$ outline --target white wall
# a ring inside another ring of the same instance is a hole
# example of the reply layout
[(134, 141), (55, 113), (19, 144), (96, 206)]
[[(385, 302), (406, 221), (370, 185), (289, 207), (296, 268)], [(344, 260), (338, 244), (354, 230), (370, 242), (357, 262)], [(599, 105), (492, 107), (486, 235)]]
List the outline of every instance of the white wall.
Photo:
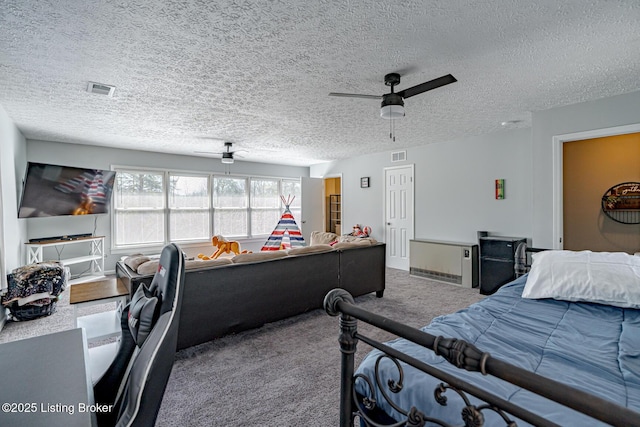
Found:
[[(419, 238), (471, 242), (477, 242), (477, 231), (486, 230), (503, 235), (531, 237), (532, 195), (531, 133), (529, 129), (521, 129), (428, 145), (407, 149), (407, 162), (391, 163), (390, 152), (373, 154), (347, 160), (311, 166), (311, 176), (318, 177), (341, 173), (343, 190), (343, 232), (347, 232), (353, 224), (371, 225), (375, 239), (384, 240), (384, 168), (410, 164), (415, 164), (415, 238)], [(494, 200), (495, 179), (505, 179), (506, 196), (505, 200)], [(371, 187), (367, 189), (360, 188), (360, 177), (370, 176)]]
[(5, 272), (0, 272), (3, 275), (13, 269), (24, 264), (23, 260), (25, 251), (24, 244), (26, 233), (26, 226), (17, 217), (17, 212), (23, 177), (25, 172), (26, 142), (24, 137), (10, 119), (4, 110), (0, 105), (0, 174), (2, 218), (1, 252), (3, 257)]
[[(219, 159), (177, 155), (60, 143), (45, 141), (27, 140), (27, 161), (91, 168), (110, 169), (112, 165), (119, 166), (143, 167), (192, 172), (218, 173), (222, 174), (226, 171)], [(116, 262), (124, 253), (111, 253), (111, 214), (108, 215), (70, 216), (46, 218), (29, 218), (19, 220), (26, 223), (28, 239), (51, 236), (93, 232), (96, 225), (95, 235), (106, 235), (105, 244), (107, 257), (104, 268), (108, 271), (114, 270)], [(231, 173), (244, 175), (289, 177), (296, 178), (309, 176), (309, 168), (264, 164), (236, 161), (230, 168)], [(191, 255), (195, 252), (213, 253), (213, 248), (209, 242), (202, 247), (184, 251)], [(65, 247), (65, 257), (76, 254), (69, 252), (87, 249), (79, 244)], [(247, 249), (254, 250), (250, 244)]]
[(553, 149), (552, 145), (553, 137), (568, 134), (636, 124), (640, 123), (640, 90), (633, 93), (533, 113), (532, 143), (533, 153), (533, 182), (535, 183), (533, 191), (533, 245), (539, 247), (554, 247), (553, 228), (553, 206), (554, 202), (553, 191)]
[[(26, 155), (26, 143), (23, 136), (0, 105), (0, 237), (0, 288), (6, 286), (6, 274), (15, 268), (23, 264), (24, 244), (26, 233), (26, 227), (17, 218), (18, 199), (20, 194), (19, 190), (24, 172), (24, 166)], [(0, 308), (0, 330), (6, 319), (5, 310)]]

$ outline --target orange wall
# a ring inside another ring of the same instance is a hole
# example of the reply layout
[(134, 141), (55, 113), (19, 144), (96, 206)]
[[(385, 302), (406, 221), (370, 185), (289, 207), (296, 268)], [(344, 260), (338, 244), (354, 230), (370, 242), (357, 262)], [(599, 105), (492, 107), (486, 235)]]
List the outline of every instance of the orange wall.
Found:
[(340, 194), (341, 184), (341, 178), (337, 177), (339, 178), (327, 178), (324, 180), (325, 186), (325, 197), (328, 197), (329, 195), (336, 194)]
[(601, 198), (607, 190), (617, 184), (632, 181), (640, 182), (640, 134), (637, 133), (563, 143), (563, 209), (564, 215), (563, 232), (564, 248), (570, 250), (621, 251), (632, 253), (640, 251), (640, 224), (621, 224), (607, 217), (601, 210)]

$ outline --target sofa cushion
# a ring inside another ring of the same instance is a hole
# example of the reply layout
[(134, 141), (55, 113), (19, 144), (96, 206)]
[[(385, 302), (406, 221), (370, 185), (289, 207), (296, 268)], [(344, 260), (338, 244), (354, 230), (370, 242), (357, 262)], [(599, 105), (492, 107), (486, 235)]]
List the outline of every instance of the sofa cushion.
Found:
[(361, 237), (355, 236), (345, 235), (343, 236), (339, 236), (338, 239), (338, 243), (356, 243), (362, 245), (372, 245), (377, 243), (377, 242), (374, 238), (370, 237)]
[[(219, 258), (217, 259), (207, 260), (195, 259), (186, 261), (185, 266), (185, 270), (218, 266), (232, 264), (231, 258)], [(159, 260), (157, 259), (152, 259), (138, 266), (137, 273), (141, 275), (148, 275), (153, 274), (157, 271)]]
[(233, 263), (231, 258), (225, 258), (221, 257), (216, 259), (206, 260), (199, 259), (187, 260), (185, 264), (185, 269), (190, 270), (188, 269), (193, 269), (211, 267), (217, 266), (228, 265)]
[(276, 251), (266, 251), (251, 253), (239, 254), (232, 258), (233, 263), (243, 263), (261, 261), (281, 258), (287, 256), (287, 251), (281, 250)]
[(312, 231), (310, 238), (310, 245), (312, 246), (320, 244), (329, 244), (337, 240), (338, 236), (337, 234), (330, 232)]
[(333, 246), (326, 244), (316, 244), (316, 245), (297, 248), (293, 248), (288, 251), (288, 255), (300, 255), (312, 253), (316, 253), (327, 252), (335, 250)]
[[(377, 243), (375, 239), (369, 238), (360, 238), (356, 237), (355, 239), (351, 240), (346, 240), (336, 243), (333, 247), (337, 249), (342, 249), (355, 248), (371, 246)], [(350, 237), (348, 236), (341, 236), (344, 237)]]
[(134, 255), (127, 256), (123, 261), (125, 265), (126, 265), (133, 270), (136, 271), (140, 265), (150, 260), (150, 258), (141, 254), (132, 254)]

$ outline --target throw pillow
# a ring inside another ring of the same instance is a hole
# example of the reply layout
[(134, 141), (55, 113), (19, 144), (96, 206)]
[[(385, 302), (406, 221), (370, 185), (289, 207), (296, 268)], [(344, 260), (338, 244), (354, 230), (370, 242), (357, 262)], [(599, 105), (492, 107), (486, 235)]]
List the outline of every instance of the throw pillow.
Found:
[(134, 254), (127, 257), (123, 260), (124, 264), (126, 265), (134, 271), (137, 271), (138, 267), (142, 264), (150, 260), (150, 258), (141, 254)]
[(310, 246), (321, 244), (329, 244), (337, 240), (338, 236), (337, 234), (331, 232), (327, 232), (313, 231), (310, 237)]

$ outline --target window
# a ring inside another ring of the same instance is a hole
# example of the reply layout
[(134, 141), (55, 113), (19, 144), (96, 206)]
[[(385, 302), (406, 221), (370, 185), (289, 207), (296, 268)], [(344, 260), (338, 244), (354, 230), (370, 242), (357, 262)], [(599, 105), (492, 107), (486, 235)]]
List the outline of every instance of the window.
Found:
[(230, 177), (222, 177), (214, 176), (213, 180), (214, 230), (214, 234), (232, 237), (245, 236), (249, 236), (248, 221), (247, 203), (248, 195), (246, 178)]
[(169, 216), (170, 220), (169, 231), (170, 240), (175, 241), (198, 240), (208, 239), (210, 235), (209, 203), (208, 176), (185, 176), (169, 174)]
[(255, 178), (251, 180), (251, 230), (253, 235), (267, 235), (272, 232), (280, 217), (281, 205), (278, 180), (259, 178)]
[(181, 242), (197, 242), (208, 241), (214, 234), (236, 239), (269, 236), (279, 220), (284, 208), (281, 198), (294, 200), (289, 208), (298, 221), (301, 213), (301, 184), (299, 179), (190, 174), (158, 171), (126, 170), (117, 169), (114, 196), (114, 230), (113, 243), (115, 247), (158, 246), (172, 241)]
[[(290, 205), (290, 209), (297, 222), (301, 219), (301, 202), (302, 198), (301, 189), (301, 180), (292, 180), (282, 179), (282, 190), (281, 192), (285, 199), (289, 198), (293, 199)], [(297, 225), (301, 227), (301, 223)]]
[(164, 173), (139, 171), (118, 171), (116, 175), (116, 182), (114, 196), (114, 230), (116, 246), (129, 246), (147, 244), (160, 244), (165, 242), (164, 187)]

